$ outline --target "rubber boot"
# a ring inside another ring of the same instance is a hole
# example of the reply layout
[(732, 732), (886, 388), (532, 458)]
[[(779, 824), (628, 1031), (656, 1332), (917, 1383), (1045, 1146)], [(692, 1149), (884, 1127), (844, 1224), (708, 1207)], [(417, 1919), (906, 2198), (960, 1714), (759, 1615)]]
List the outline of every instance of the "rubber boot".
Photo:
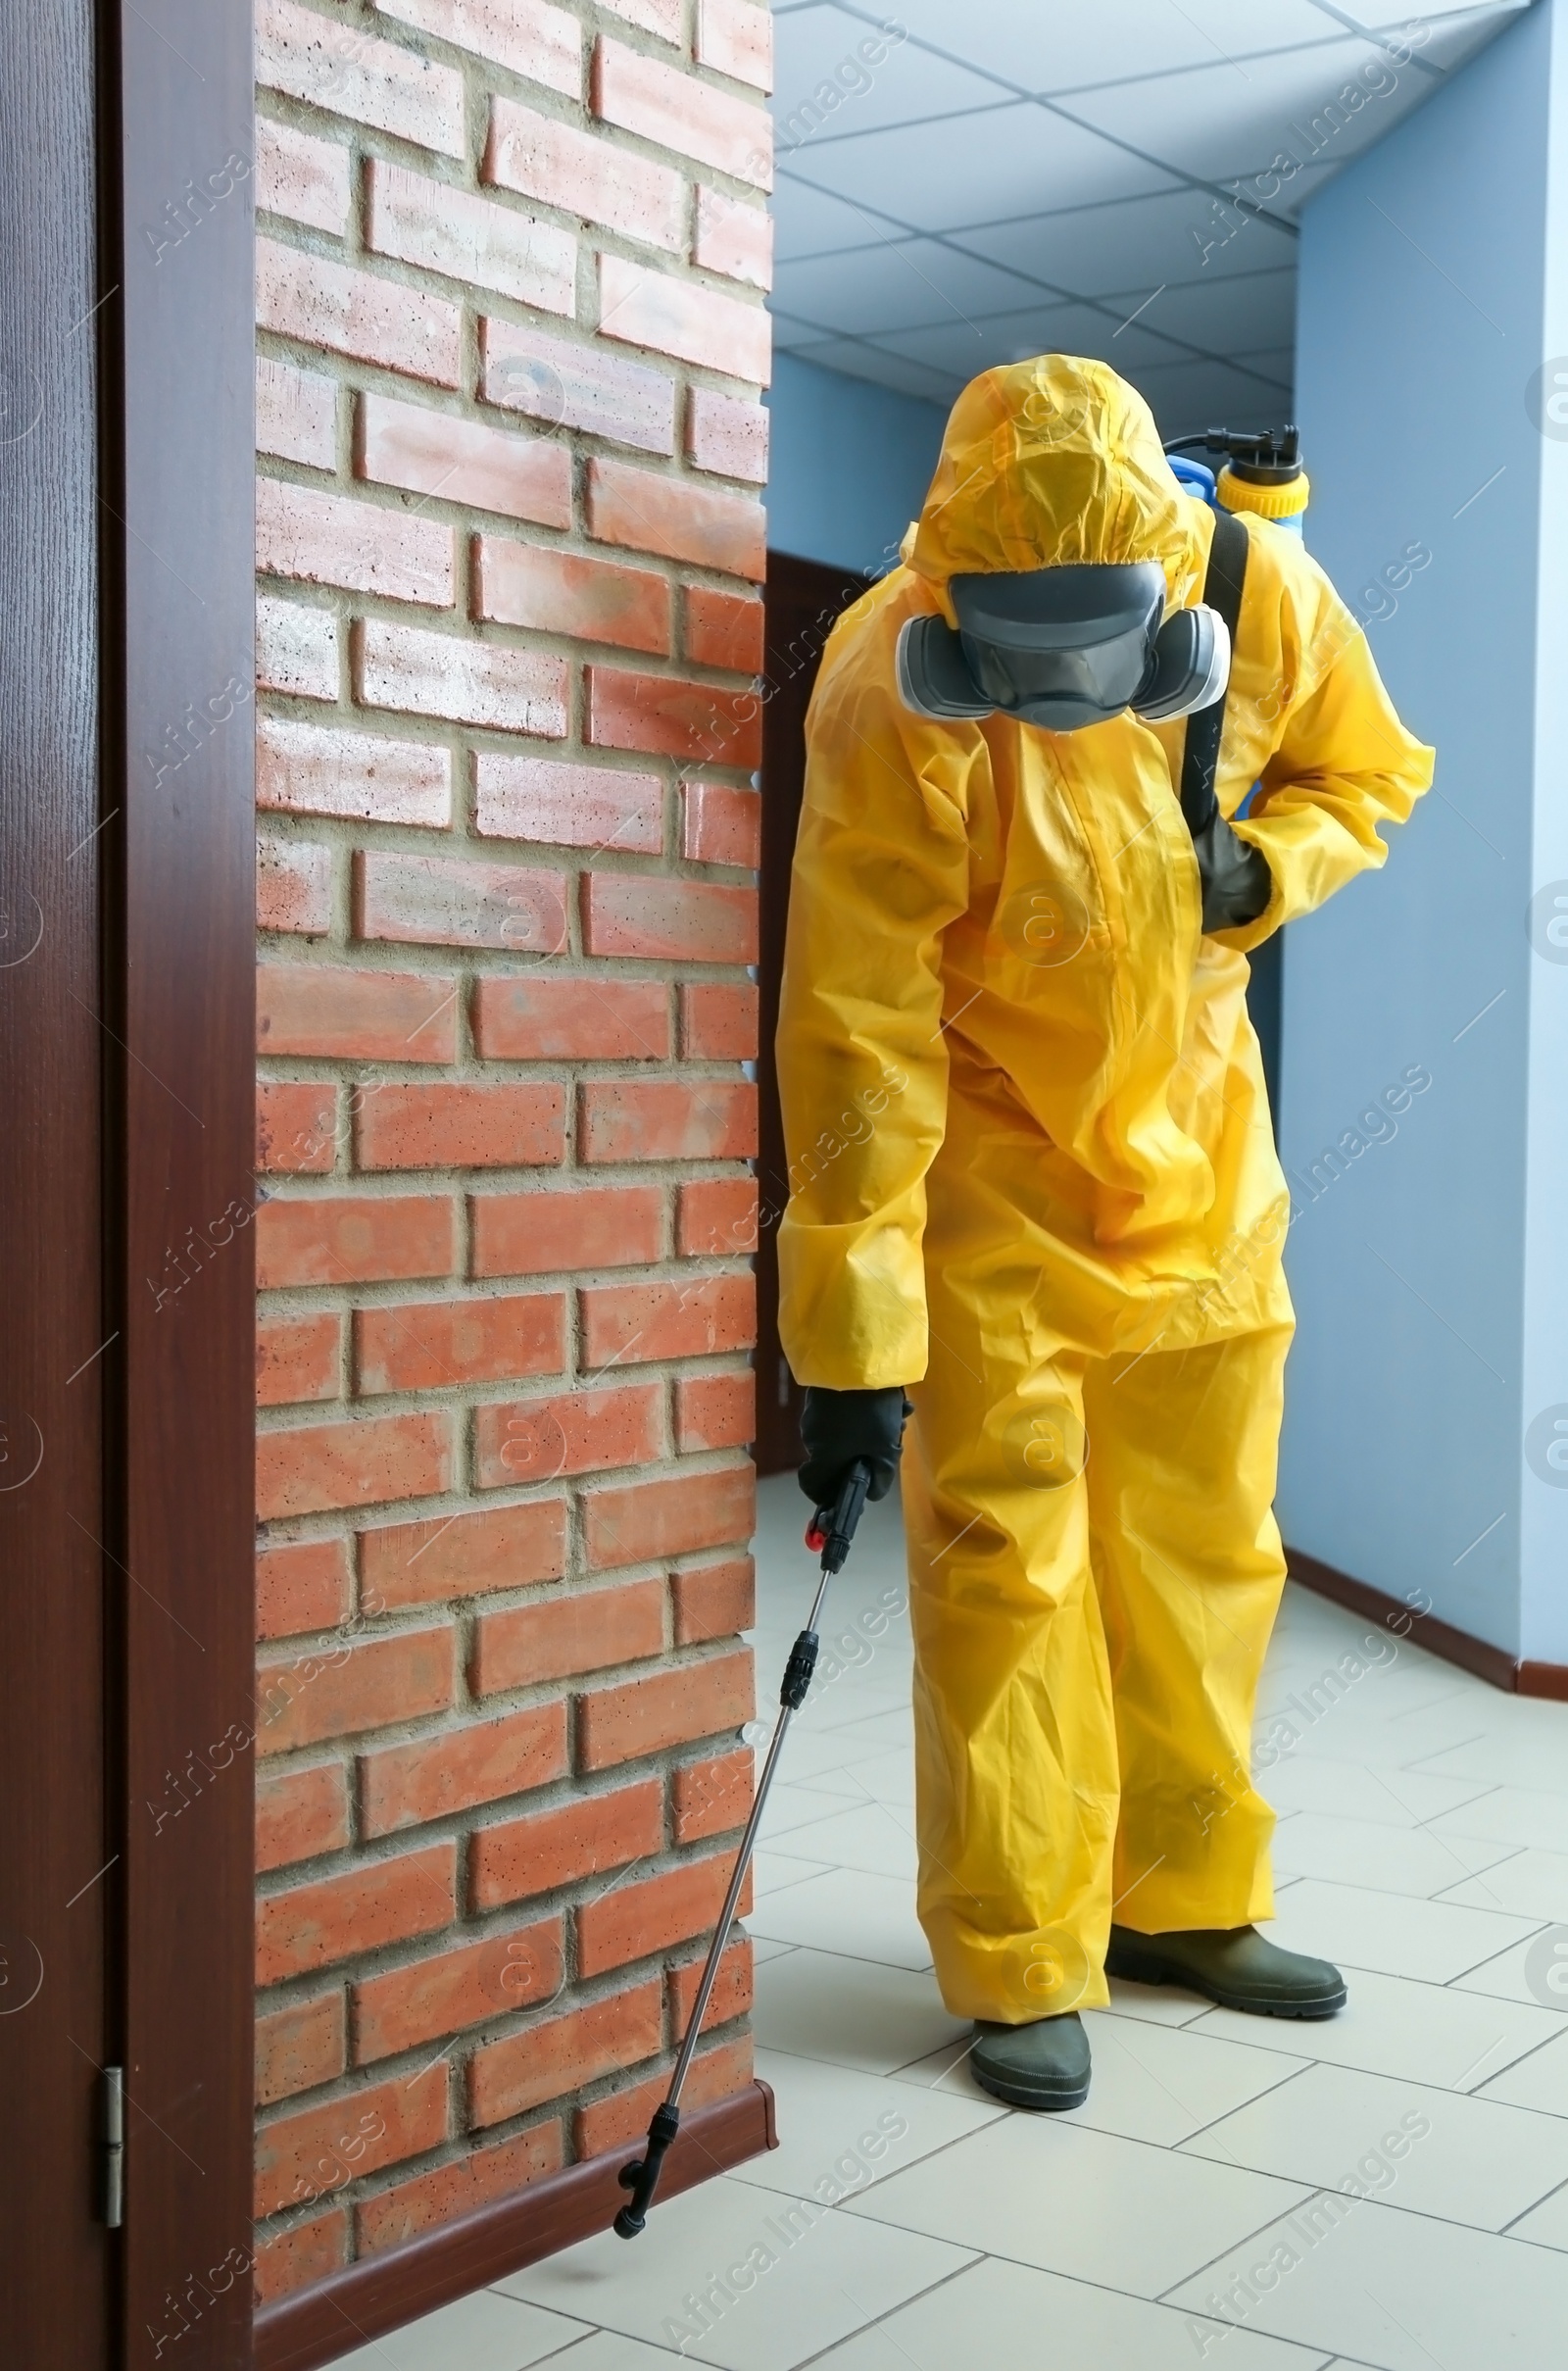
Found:
[(985, 2091), (1013, 2105), (1045, 2112), (1058, 2112), (1082, 2105), (1088, 2095), (1091, 2066), (1088, 2037), (1076, 2012), (1019, 2025), (978, 2021), (970, 2059), (974, 2077)]
[(1250, 1925), (1229, 1930), (1191, 1930), (1148, 1936), (1112, 1924), (1105, 1963), (1106, 1975), (1137, 1983), (1174, 1986), (1202, 1995), (1218, 2005), (1247, 2013), (1300, 2019), (1321, 2019), (1334, 2015), (1347, 2000), (1346, 1980), (1331, 1963), (1287, 1951), (1269, 1942)]

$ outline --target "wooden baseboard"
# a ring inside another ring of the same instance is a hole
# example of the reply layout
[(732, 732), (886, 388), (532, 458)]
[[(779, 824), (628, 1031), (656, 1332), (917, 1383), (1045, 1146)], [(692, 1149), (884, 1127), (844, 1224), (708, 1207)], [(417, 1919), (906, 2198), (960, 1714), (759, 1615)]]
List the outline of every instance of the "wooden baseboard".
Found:
[(1526, 1659), (1518, 1664), (1515, 1682), (1516, 1692), (1522, 1695), (1568, 1703), (1568, 1665)]
[(1297, 1549), (1285, 1549), (1290, 1578), (1367, 1619), (1406, 1635), (1429, 1652), (1508, 1692), (1568, 1703), (1568, 1665), (1517, 1659), (1507, 1653), (1429, 1613), (1419, 1612), (1399, 1599), (1345, 1574)]
[[(624, 2144), (612, 2151), (567, 2168), (381, 2254), (366, 2257), (311, 2287), (261, 2308), (255, 2320), (255, 2371), (316, 2371), (356, 2347), (609, 2227), (626, 2197), (616, 2176), (637, 2149)], [(659, 2198), (668, 2198), (777, 2146), (773, 2094), (760, 2079), (731, 2098), (689, 2113), (665, 2161)]]

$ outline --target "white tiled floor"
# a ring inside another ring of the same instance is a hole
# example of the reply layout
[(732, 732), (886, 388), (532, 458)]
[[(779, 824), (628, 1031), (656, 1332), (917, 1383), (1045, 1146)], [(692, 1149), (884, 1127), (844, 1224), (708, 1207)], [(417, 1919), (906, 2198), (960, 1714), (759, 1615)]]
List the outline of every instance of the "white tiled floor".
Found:
[[(915, 1916), (907, 1617), (875, 1621), (905, 1594), (897, 1510), (873, 1508), (823, 1626), (839, 1662), (796, 1725), (768, 1821), (757, 1891), (759, 2068), (778, 2095), (779, 2150), (663, 2205), (631, 2248), (607, 2234), (346, 2359), (359, 2371), (656, 2371), (684, 2356), (736, 2371), (948, 2371), (971, 2358), (1005, 2371), (1179, 2371), (1216, 2355), (1222, 2371), (1547, 2371), (1568, 2344), (1568, 2002), (1547, 2006), (1532, 1942), (1568, 1916), (1568, 1707), (1505, 1697), (1404, 1643), (1311, 1721), (1262, 1785), (1278, 1808), (1279, 1941), (1338, 1958), (1350, 1978), (1348, 2010), (1323, 2025), (1282, 2024), (1216, 2011), (1193, 1996), (1123, 1987), (1091, 2027), (1096, 2078), (1084, 2110), (1047, 2119), (1003, 2110), (968, 2078), (965, 2027), (943, 2010)], [(808, 1599), (812, 1567), (799, 1542), (804, 1503), (788, 1477), (762, 1486), (760, 1669), (769, 1694)], [(1271, 1652), (1261, 1712), (1289, 1707), (1366, 1634), (1364, 1623), (1293, 1589)], [(757, 2270), (745, 2291), (724, 2277), (749, 2256)]]

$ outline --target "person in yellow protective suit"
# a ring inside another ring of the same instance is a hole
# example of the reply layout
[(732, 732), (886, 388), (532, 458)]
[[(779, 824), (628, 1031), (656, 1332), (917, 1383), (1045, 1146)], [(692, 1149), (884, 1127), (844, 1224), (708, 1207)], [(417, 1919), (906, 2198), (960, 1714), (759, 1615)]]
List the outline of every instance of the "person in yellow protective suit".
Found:
[[(1346, 1996), (1338, 1970), (1268, 1944), (1272, 1814), (1249, 1774), (1253, 1699), (1285, 1574), (1272, 1502), (1291, 1309), (1280, 1257), (1289, 1208), (1246, 998), (1248, 950), (1386, 857), (1377, 826), (1407, 817), (1434, 760), (1399, 724), (1356, 623), (1299, 542), (1257, 518), (1224, 528), (1248, 537), (1211, 821), (1200, 832), (1178, 802), (1189, 724), (1181, 701), (1149, 696), (1173, 631), (1204, 701), (1225, 675), (1202, 603), (1216, 516), (1178, 487), (1144, 401), (1103, 365), (1052, 355), (985, 373), (959, 396), (906, 561), (842, 617), (828, 643), (808, 723), (808, 766), (793, 880), (777, 1052), (793, 1192), (779, 1231), (782, 1344), (807, 1396), (805, 1488), (820, 1503), (863, 1454), (878, 1496), (894, 1479), (908, 1396), (914, 1408), (904, 1479), (914, 1638), (919, 1911), (948, 2008), (977, 2021), (974, 2072), (998, 2096), (1040, 2108), (1077, 2104), (1090, 2071), (1079, 2008), (1105, 2004), (1107, 1973), (1186, 1985), (1236, 2007), (1299, 2017), (1332, 2013)], [(1122, 594), (1154, 581), (1147, 662), (1118, 679), (1112, 643), (1060, 657), (1064, 593)], [(1045, 650), (1042, 699), (1009, 638)], [(1245, 821), (1227, 822), (1255, 781), (1262, 786)]]

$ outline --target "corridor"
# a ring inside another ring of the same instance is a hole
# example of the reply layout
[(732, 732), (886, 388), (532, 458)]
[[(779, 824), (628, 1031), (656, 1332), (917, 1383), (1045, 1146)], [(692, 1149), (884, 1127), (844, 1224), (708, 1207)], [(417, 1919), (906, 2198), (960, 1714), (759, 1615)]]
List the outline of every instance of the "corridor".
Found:
[[(1278, 1940), (1337, 1959), (1349, 1977), (1349, 2006), (1329, 2023), (1292, 2024), (1236, 2016), (1180, 1994), (1114, 1985), (1112, 2012), (1091, 2018), (1095, 2084), (1081, 2111), (1045, 2119), (1001, 2108), (965, 2076), (967, 2029), (943, 2011), (915, 1917), (909, 1644), (899, 1523), (893, 1502), (873, 1510), (828, 1608), (820, 1678), (789, 1745), (760, 1859), (756, 1915), (758, 2070), (776, 2092), (780, 2149), (659, 2208), (640, 2244), (600, 2237), (345, 2358), (344, 2371), (656, 2371), (679, 2355), (739, 2371), (948, 2371), (969, 2360), (1075, 2371), (1177, 2371), (1205, 2360), (1231, 2371), (1545, 2371), (1568, 2330), (1568, 1706), (1507, 1696), (1294, 1586), (1273, 1643), (1255, 1736), (1279, 1753), (1261, 1785), (1277, 1807)], [(799, 1543), (804, 1502), (790, 1476), (760, 1489), (759, 1695), (765, 1707), (806, 1604), (811, 1567)]]

